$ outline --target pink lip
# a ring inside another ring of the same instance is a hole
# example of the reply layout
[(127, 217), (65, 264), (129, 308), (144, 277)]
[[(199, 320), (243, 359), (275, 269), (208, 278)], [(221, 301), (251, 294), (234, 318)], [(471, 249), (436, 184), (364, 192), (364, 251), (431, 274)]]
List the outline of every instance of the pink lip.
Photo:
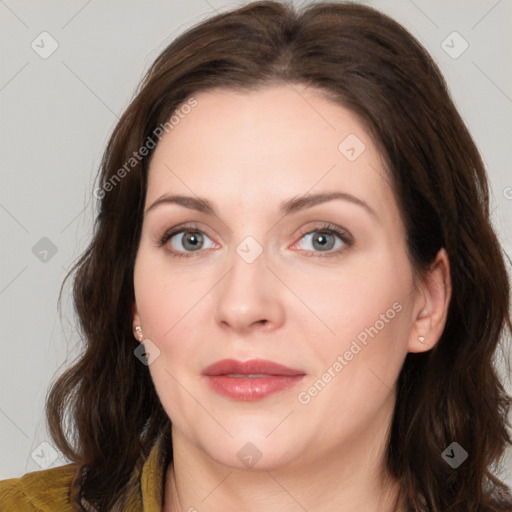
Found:
[[(217, 362), (204, 369), (202, 373), (207, 379), (209, 385), (215, 392), (233, 399), (245, 401), (253, 401), (262, 399), (269, 395), (293, 387), (306, 375), (302, 370), (293, 369), (267, 360), (255, 359), (247, 361), (239, 361), (231, 359), (226, 359)], [(245, 375), (249, 377), (240, 377)]]

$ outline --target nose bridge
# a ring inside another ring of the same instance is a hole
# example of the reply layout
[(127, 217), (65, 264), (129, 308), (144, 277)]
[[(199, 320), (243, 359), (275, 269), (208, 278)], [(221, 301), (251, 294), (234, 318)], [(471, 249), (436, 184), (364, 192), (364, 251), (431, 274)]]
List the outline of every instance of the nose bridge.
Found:
[(269, 271), (266, 266), (267, 260), (267, 255), (262, 246), (252, 237), (247, 237), (234, 247), (230, 259), (230, 270), (223, 288), (223, 294), (225, 298), (235, 300), (242, 308), (244, 303), (248, 307), (250, 302), (254, 305), (257, 301), (262, 301), (269, 292), (267, 280), (264, 274)]
[(253, 291), (257, 291), (254, 287), (258, 285), (259, 281), (262, 285), (265, 280), (263, 274), (268, 270), (266, 267), (267, 259), (267, 251), (264, 250), (263, 246), (252, 237), (247, 237), (235, 247), (231, 257), (230, 288), (235, 291), (239, 290), (244, 291), (246, 286), (253, 289)]
[(283, 319), (283, 306), (280, 302), (279, 283), (267, 268), (268, 258), (267, 252), (259, 242), (252, 236), (247, 236), (234, 248), (230, 258), (230, 270), (216, 292), (216, 321), (238, 330), (244, 330), (255, 324), (279, 324)]

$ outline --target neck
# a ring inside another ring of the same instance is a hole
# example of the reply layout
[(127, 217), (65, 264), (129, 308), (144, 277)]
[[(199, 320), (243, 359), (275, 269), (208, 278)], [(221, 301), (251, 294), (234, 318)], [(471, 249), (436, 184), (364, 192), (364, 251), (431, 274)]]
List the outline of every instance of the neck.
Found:
[(297, 476), (285, 475), (278, 472), (266, 472), (259, 474), (244, 475), (235, 470), (228, 470), (216, 480), (208, 479), (207, 483), (195, 480), (196, 484), (193, 488), (189, 479), (180, 473), (178, 483), (172, 462), (166, 475), (168, 492), (163, 512), (196, 512), (205, 509), (216, 512), (233, 512), (243, 510), (250, 512), (269, 511), (290, 512), (312, 510), (324, 512), (359, 512), (363, 510), (370, 512), (396, 512), (399, 498), (399, 483), (389, 478), (377, 479), (370, 483), (356, 473), (344, 482), (332, 485), (332, 475), (324, 471), (319, 474), (329, 482), (329, 486), (321, 483), (318, 472), (312, 482), (311, 467), (300, 481)]
[(358, 512), (362, 510), (369, 512), (395, 512), (399, 495), (399, 482), (389, 476), (385, 463), (385, 452), (392, 412), (392, 408), (385, 416), (389, 421), (383, 423), (381, 418), (363, 432), (357, 432), (357, 439), (346, 440), (326, 455), (312, 459), (297, 461), (292, 465), (277, 467), (272, 470), (242, 470), (218, 464), (173, 427), (173, 449), (174, 459), (167, 469), (163, 512), (195, 512), (202, 510), (229, 512), (243, 510), (250, 512), (265, 511), (291, 512), (309, 510), (324, 512)]

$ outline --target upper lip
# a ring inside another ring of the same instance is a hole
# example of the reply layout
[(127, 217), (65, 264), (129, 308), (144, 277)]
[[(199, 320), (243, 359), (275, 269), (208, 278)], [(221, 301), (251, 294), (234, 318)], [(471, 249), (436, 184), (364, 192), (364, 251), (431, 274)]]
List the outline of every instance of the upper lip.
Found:
[(203, 370), (202, 374), (208, 376), (214, 376), (234, 374), (243, 375), (266, 375), (289, 376), (306, 375), (302, 370), (290, 368), (272, 361), (260, 359), (254, 359), (246, 361), (242, 361), (231, 359), (222, 359), (210, 365)]

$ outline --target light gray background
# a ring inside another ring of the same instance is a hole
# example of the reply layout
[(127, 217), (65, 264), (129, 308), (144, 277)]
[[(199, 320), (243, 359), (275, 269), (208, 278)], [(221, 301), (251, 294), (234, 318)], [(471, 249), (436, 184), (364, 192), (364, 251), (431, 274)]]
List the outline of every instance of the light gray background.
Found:
[[(67, 462), (60, 455), (55, 459), (43, 417), (44, 399), (51, 379), (75, 356), (77, 339), (68, 292), (64, 295), (62, 320), (57, 313), (57, 296), (66, 270), (85, 247), (91, 235), (94, 212), (93, 186), (102, 151), (118, 117), (127, 106), (143, 71), (180, 32), (215, 12), (246, 3), (216, 0), (158, 1), (38, 1), (0, 0), (1, 66), (0, 70), (1, 140), (0, 220), (2, 229), (0, 291), (1, 322), (0, 391), (0, 479)], [(457, 105), (481, 151), (491, 179), (494, 223), (507, 253), (512, 254), (512, 178), (511, 167), (512, 123), (512, 39), (511, 34), (512, 4), (510, 0), (377, 0), (367, 3), (387, 12), (409, 29), (434, 56), (446, 78)], [(60, 46), (45, 60), (30, 47), (33, 41), (42, 46), (40, 33), (47, 31)], [(45, 236), (57, 247), (56, 255), (33, 254), (33, 247)], [(458, 59), (448, 55), (462, 48), (460, 39), (446, 38), (456, 30), (470, 46)], [(509, 455), (504, 476), (512, 486), (512, 459)]]

